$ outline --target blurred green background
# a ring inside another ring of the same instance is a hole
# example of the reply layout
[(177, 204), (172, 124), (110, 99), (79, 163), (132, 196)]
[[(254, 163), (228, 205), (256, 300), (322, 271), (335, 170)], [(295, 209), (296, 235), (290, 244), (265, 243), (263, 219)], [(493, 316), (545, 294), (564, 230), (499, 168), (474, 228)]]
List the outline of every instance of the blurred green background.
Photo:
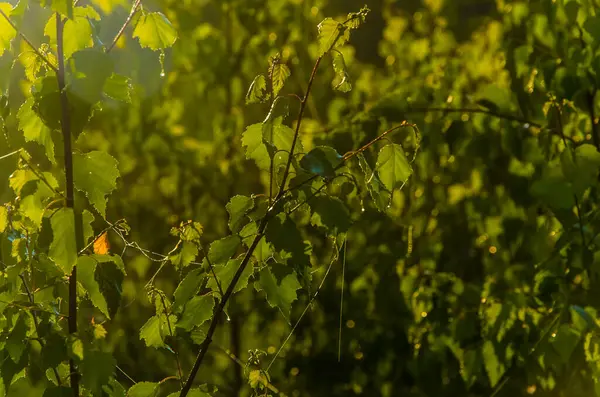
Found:
[[(366, 0), (371, 13), (342, 50), (355, 88), (346, 95), (331, 89), (332, 67), (323, 67), (315, 80), (300, 138), (306, 147), (328, 142), (342, 154), (369, 141), (383, 130), (404, 120), (417, 124), (422, 134), (421, 150), (414, 165), (415, 172), (403, 190), (395, 193), (385, 214), (367, 202), (350, 204), (354, 225), (348, 234), (344, 278), (341, 260), (334, 264), (319, 295), (270, 369), (272, 384), (289, 396), (490, 396), (506, 370), (512, 371), (497, 396), (594, 396), (596, 368), (586, 356), (582, 338), (566, 353), (550, 341), (542, 342), (543, 354), (529, 355), (547, 324), (547, 310), (561, 300), (545, 290), (542, 282), (572, 256), (552, 254), (558, 236), (575, 223), (567, 216), (560, 219), (544, 204), (544, 195), (530, 191), (560, 139), (539, 126), (549, 123), (543, 109), (550, 93), (569, 102), (565, 109), (565, 132), (573, 142), (592, 142), (589, 92), (594, 92), (600, 78), (599, 37), (594, 37), (582, 17), (571, 18), (568, 3), (576, 3), (589, 19), (600, 14), (595, 1)], [(341, 19), (365, 5), (365, 0), (144, 0), (144, 9), (164, 12), (180, 35), (161, 63), (157, 53), (141, 48), (129, 30), (112, 53), (118, 71), (131, 76), (136, 89), (132, 105), (106, 104), (77, 141), (78, 150), (105, 149), (119, 161), (119, 188), (109, 199), (107, 218), (111, 221), (125, 218), (131, 227), (130, 240), (153, 252), (166, 254), (175, 242), (168, 229), (190, 218), (203, 224), (205, 243), (228, 235), (226, 205), (232, 195), (265, 193), (269, 182), (244, 155), (240, 138), (245, 126), (264, 120), (268, 105), (245, 105), (245, 94), (254, 77), (266, 69), (268, 56), (279, 52), (292, 71), (284, 92), (303, 94), (315, 59), (317, 25), (325, 16)], [(252, 348), (267, 351), (266, 364), (282, 344), (292, 327), (278, 311), (269, 307), (262, 293), (250, 288), (233, 297), (197, 382), (215, 384), (224, 396), (250, 396), (243, 368), (228, 357), (226, 348), (245, 363)], [(122, 252), (128, 273), (123, 286), (123, 302), (116, 317), (106, 324), (106, 340), (121, 369), (136, 381), (157, 381), (178, 372), (171, 352), (149, 348), (137, 337), (140, 328), (154, 312), (143, 287), (160, 265), (111, 236), (112, 252)], [(99, 39), (109, 43), (132, 6), (125, 0), (90, 0), (106, 16), (98, 28)], [(13, 111), (19, 106), (18, 93), (28, 88), (21, 68), (9, 69), (13, 58), (0, 57), (3, 89), (10, 89)], [(313, 244), (314, 291), (328, 267), (328, 243), (318, 230), (306, 233)], [(43, 27), (49, 13), (32, 3), (21, 28), (36, 43), (44, 42)], [(198, 347), (192, 337), (175, 341), (184, 369), (190, 369)], [(582, 286), (571, 279), (578, 304), (595, 306), (593, 282)], [(181, 276), (169, 267), (160, 273), (156, 286), (171, 294)], [(301, 290), (291, 314), (292, 325), (299, 318), (311, 295)], [(0, 140), (1, 154), (22, 142), (17, 130), (9, 128), (7, 139)], [(516, 117), (520, 122), (477, 112), (431, 111), (441, 107), (477, 109)], [(2, 181), (13, 167), (2, 163)], [(2, 197), (9, 200), (8, 184), (3, 182)], [(132, 383), (121, 372), (116, 375), (124, 385)], [(598, 110), (598, 98), (592, 95), (591, 108)]]

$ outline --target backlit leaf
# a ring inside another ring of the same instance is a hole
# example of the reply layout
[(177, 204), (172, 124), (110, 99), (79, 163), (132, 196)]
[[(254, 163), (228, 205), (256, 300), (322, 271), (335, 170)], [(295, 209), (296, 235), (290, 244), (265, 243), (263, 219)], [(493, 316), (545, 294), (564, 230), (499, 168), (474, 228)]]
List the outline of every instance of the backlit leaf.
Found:
[[(0, 16), (0, 56), (2, 56), (6, 50), (9, 50), (11, 42), (16, 36), (16, 32), (14, 28), (7, 22), (5, 18)], [(11, 4), (7, 3), (0, 3), (0, 9), (9, 17), (10, 17), (12, 10)]]
[(177, 38), (177, 33), (167, 18), (161, 12), (152, 12), (141, 16), (133, 32), (133, 37), (138, 39), (141, 46), (156, 50), (164, 49), (172, 46), (175, 42)]
[(69, 208), (61, 208), (53, 214), (50, 219), (53, 235), (53, 239), (49, 251), (49, 257), (62, 269), (65, 274), (70, 274), (77, 261), (77, 252), (75, 238), (75, 219), (73, 209)]
[(252, 210), (254, 206), (254, 202), (253, 198), (241, 195), (237, 195), (232, 197), (226, 207), (229, 214), (229, 220), (228, 224), (230, 229), (233, 233), (238, 233), (241, 229), (246, 221), (247, 221), (246, 216), (250, 210)]
[(332, 52), (332, 58), (333, 68), (336, 76), (332, 82), (333, 88), (341, 92), (348, 92), (352, 89), (352, 85), (347, 71), (346, 66), (343, 55), (337, 51)]
[(265, 76), (261, 74), (256, 76), (252, 82), (246, 95), (246, 104), (259, 103), (263, 102), (267, 100), (267, 89)]
[(105, 82), (103, 88), (104, 94), (110, 98), (124, 102), (129, 103), (131, 102), (131, 93), (133, 89), (131, 81), (128, 77), (118, 74), (113, 73)]
[(94, 151), (83, 154), (76, 153), (73, 155), (74, 171), (74, 182), (77, 189), (85, 193), (90, 202), (103, 217), (105, 216), (106, 202), (106, 196), (110, 194), (116, 187), (116, 180), (119, 176), (117, 165), (117, 161), (107, 153), (102, 151)]
[(272, 273), (269, 267), (265, 267), (260, 272), (259, 281), (255, 285), (256, 289), (265, 291), (268, 303), (272, 307), (277, 307), (289, 323), (291, 307), (292, 302), (297, 299), (296, 291), (301, 288), (301, 287), (294, 272), (286, 275), (279, 281)]
[(278, 54), (270, 58), (270, 74), (273, 92), (273, 96), (277, 96), (280, 91), (283, 87), (287, 79), (290, 75), (290, 71), (288, 67), (285, 63), (282, 63), (281, 58), (279, 54)]
[(153, 397), (157, 396), (159, 390), (160, 384), (155, 382), (138, 382), (130, 388), (127, 392), (127, 397)]
[(199, 326), (212, 317), (215, 302), (213, 297), (210, 295), (205, 295), (201, 296), (195, 296), (186, 303), (183, 313), (178, 321), (177, 326), (187, 331), (191, 331), (192, 328)]
[(18, 127), (23, 133), (26, 141), (33, 141), (43, 146), (49, 160), (54, 163), (55, 162), (54, 149), (54, 143), (51, 136), (51, 129), (47, 127), (37, 113), (33, 110), (34, 100), (33, 98), (28, 98), (20, 108), (17, 114), (18, 123)]
[(387, 189), (391, 191), (396, 188), (402, 187), (406, 182), (412, 173), (412, 168), (406, 157), (404, 150), (399, 144), (389, 144), (382, 148), (377, 159), (376, 169), (382, 182)]
[[(215, 265), (214, 270), (221, 287), (223, 291), (227, 290), (243, 259), (233, 259), (228, 261), (225, 265)], [(241, 275), (233, 291), (235, 293), (240, 291), (246, 287), (248, 282), (248, 279), (252, 274), (254, 270), (252, 263), (248, 263)], [(210, 280), (207, 286), (216, 292), (219, 292), (219, 288), (211, 272)]]
[(330, 18), (325, 18), (318, 26), (318, 41), (319, 47), (317, 56), (322, 56), (333, 48), (343, 45), (349, 40), (349, 28), (338, 22)]
[(210, 260), (213, 265), (222, 264), (226, 262), (234, 255), (241, 244), (241, 240), (239, 236), (235, 235), (231, 235), (224, 238), (215, 241), (211, 244), (209, 249), (208, 256)]
[(206, 277), (202, 269), (194, 269), (187, 274), (177, 287), (174, 293), (174, 297), (173, 310), (176, 313), (180, 313), (184, 306), (198, 291), (205, 277)]

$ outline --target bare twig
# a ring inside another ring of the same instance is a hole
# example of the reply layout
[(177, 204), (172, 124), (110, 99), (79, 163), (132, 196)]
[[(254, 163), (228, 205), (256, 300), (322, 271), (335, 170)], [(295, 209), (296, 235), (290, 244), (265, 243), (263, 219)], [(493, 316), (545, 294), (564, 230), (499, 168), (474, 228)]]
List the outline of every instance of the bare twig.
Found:
[(110, 46), (107, 48), (106, 53), (110, 52), (115, 46), (117, 42), (124, 32), (126, 28), (131, 22), (134, 16), (141, 4), (141, 0), (135, 0), (135, 1), (127, 18), (114, 38)]

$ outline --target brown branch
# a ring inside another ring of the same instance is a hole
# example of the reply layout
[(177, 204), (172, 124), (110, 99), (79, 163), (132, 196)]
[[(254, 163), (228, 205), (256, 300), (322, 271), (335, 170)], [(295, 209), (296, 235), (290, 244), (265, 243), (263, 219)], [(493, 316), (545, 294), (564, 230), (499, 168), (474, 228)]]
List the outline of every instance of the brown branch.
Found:
[(141, 4), (141, 0), (135, 0), (135, 1), (132, 7), (129, 15), (114, 38), (110, 46), (107, 48), (106, 53), (109, 53), (115, 46), (117, 42), (120, 38), (124, 32), (126, 28), (130, 23)]
[(245, 255), (242, 261), (223, 296), (219, 303), (215, 309), (213, 315), (207, 334), (202, 344), (199, 352), (188, 377), (180, 393), (180, 397), (185, 397), (189, 392), (192, 386), (195, 377), (198, 372), (210, 345), (220, 317), (224, 309), (227, 302), (233, 293), (233, 291), (243, 272), (248, 264), (253, 253), (264, 234), (268, 221), (274, 214), (271, 209), (263, 219), (259, 226), (257, 234)]
[(282, 197), (285, 191), (285, 186), (287, 179), (289, 175), (290, 168), (294, 153), (295, 148), (299, 135), (300, 128), (306, 106), (309, 96), (311, 88), (313, 83), (320, 63), (322, 59), (321, 55), (316, 61), (311, 73), (308, 84), (306, 92), (300, 103), (300, 107), (295, 131), (288, 158), (284, 172), (281, 185), (278, 193), (274, 200), (277, 201)]
[[(67, 92), (65, 86), (65, 65), (63, 41), (64, 27), (64, 22), (59, 13), (56, 13), (57, 43), (57, 51), (58, 69), (57, 74), (58, 86), (60, 93), (61, 117), (61, 127), (63, 139), (64, 157), (64, 165), (66, 185), (66, 207), (72, 210), (74, 215), (74, 236), (78, 253), (83, 245), (83, 233), (82, 216), (75, 213), (74, 190), (73, 163), (71, 121)], [(77, 331), (77, 269), (74, 265), (69, 281), (69, 300), (68, 305), (69, 309), (68, 328), (70, 334), (75, 334)], [(79, 374), (74, 359), (69, 359), (70, 373), (70, 384), (74, 396), (79, 397)]]

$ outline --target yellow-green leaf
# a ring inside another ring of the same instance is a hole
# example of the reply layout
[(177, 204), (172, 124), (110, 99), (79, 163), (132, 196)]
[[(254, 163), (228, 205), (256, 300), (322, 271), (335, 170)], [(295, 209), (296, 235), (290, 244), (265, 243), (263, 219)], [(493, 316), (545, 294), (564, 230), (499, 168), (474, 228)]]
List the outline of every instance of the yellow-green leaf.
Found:
[(133, 32), (133, 38), (137, 37), (141, 46), (156, 50), (164, 49), (172, 46), (177, 38), (177, 33), (168, 19), (161, 12), (153, 12), (141, 16)]

